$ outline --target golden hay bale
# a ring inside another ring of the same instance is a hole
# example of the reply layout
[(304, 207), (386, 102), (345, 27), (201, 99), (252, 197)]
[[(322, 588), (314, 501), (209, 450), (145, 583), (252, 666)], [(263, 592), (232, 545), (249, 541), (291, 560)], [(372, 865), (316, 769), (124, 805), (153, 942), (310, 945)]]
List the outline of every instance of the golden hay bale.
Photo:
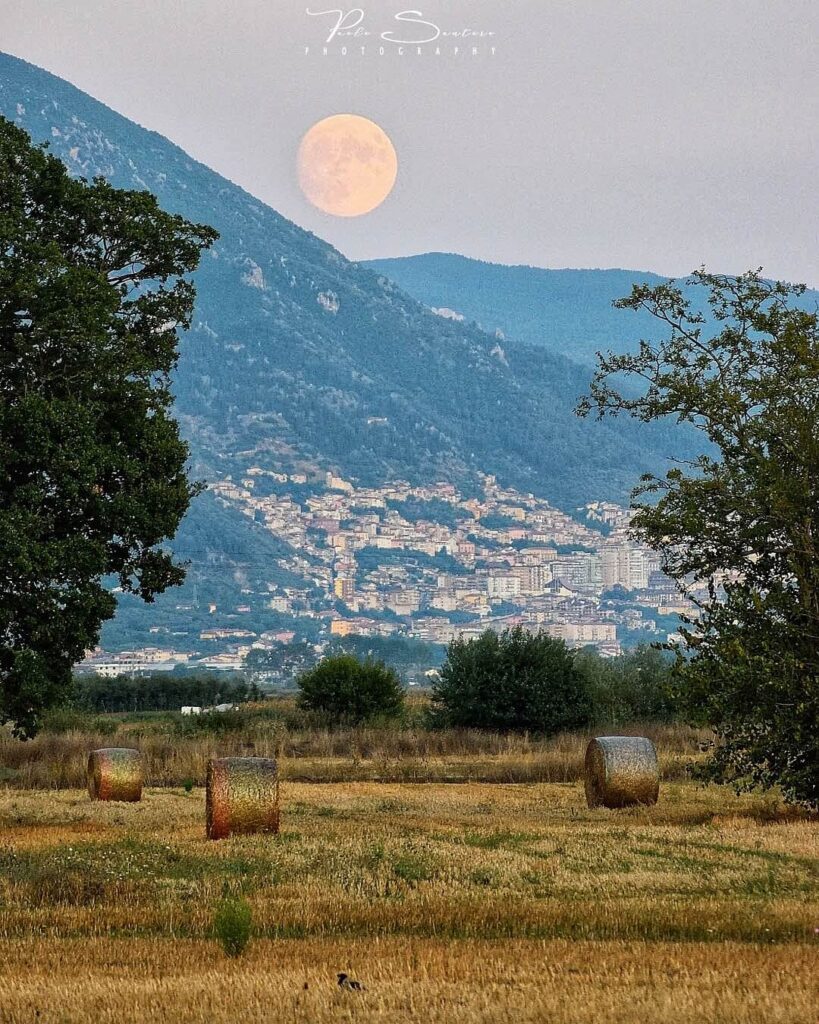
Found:
[(655, 747), (647, 737), (635, 737), (610, 736), (593, 738), (588, 745), (585, 757), (585, 792), (589, 807), (604, 806), (610, 808), (618, 808), (640, 804), (648, 805), (657, 803), (659, 791), (659, 769)]
[(137, 750), (128, 748), (103, 748), (90, 752), (87, 768), (87, 781), (88, 793), (92, 800), (138, 802), (141, 798), (143, 779), (143, 762), (141, 753)]
[(208, 839), (219, 839), (233, 834), (262, 832), (279, 833), (279, 789), (278, 766), (275, 759), (249, 757), (227, 757), (208, 761), (206, 782), (206, 828)]

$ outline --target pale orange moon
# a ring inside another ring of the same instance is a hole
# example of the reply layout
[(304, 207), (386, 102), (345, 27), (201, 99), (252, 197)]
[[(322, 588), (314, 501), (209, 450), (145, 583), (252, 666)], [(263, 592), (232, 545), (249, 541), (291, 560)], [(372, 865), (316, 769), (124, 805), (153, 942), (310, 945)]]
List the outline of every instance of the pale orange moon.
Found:
[(398, 168), (396, 151), (389, 137), (378, 124), (364, 117), (352, 114), (338, 114), (326, 118), (313, 125), (302, 138), (298, 153), (298, 180), (305, 197), (315, 206), (326, 213), (341, 217), (355, 217), (371, 212), (386, 199), (395, 184)]

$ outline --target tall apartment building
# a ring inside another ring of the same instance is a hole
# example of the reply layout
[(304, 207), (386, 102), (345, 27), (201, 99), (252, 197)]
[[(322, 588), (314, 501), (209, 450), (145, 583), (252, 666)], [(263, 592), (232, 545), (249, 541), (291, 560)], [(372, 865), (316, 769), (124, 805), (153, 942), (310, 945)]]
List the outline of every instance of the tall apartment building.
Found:
[(334, 593), (336, 597), (343, 601), (348, 602), (352, 601), (355, 597), (355, 582), (352, 578), (337, 577), (334, 582)]
[(659, 555), (650, 549), (622, 545), (605, 548), (601, 553), (601, 586), (606, 589), (619, 585), (628, 590), (645, 589), (648, 585), (650, 574), (659, 568)]
[(516, 596), (521, 592), (521, 581), (518, 576), (509, 574), (503, 575), (489, 575), (487, 587), (489, 597), (498, 600), (507, 600)]
[(565, 585), (587, 590), (601, 589), (602, 584), (602, 563), (600, 555), (586, 552), (580, 552), (567, 555), (559, 556), (551, 563), (552, 578), (561, 580)]
[(616, 625), (609, 623), (555, 623), (546, 626), (546, 632), (552, 637), (563, 640), (570, 646), (581, 646), (586, 644), (616, 641)]
[(385, 598), (385, 606), (394, 612), (398, 615), (409, 615), (420, 609), (421, 599), (421, 593), (419, 589), (414, 587), (405, 587), (390, 592)]
[(517, 578), (520, 582), (520, 594), (542, 594), (545, 587), (552, 577), (551, 568), (545, 565), (515, 565), (510, 571), (509, 575)]

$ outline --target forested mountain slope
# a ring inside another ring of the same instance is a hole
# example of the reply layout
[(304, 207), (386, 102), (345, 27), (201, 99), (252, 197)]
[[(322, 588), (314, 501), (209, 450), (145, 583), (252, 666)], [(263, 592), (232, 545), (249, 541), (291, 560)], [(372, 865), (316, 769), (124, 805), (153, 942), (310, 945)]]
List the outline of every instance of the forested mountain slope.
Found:
[(183, 429), (192, 446), (197, 475), (218, 478), (262, 462), (271, 468), (334, 468), (362, 484), (400, 477), (415, 482), (448, 479), (467, 487), (478, 470), (496, 474), (501, 481), (567, 506), (595, 498), (623, 498), (641, 472), (660, 469), (678, 437), (671, 428), (579, 421), (572, 411), (588, 380), (588, 369), (560, 355), (513, 341), (501, 341), (474, 326), (438, 316), (372, 269), (347, 261), (340, 253), (195, 160), (167, 140), (122, 117), (65, 82), (16, 58), (0, 55), (0, 112), (52, 148), (78, 176), (104, 175), (117, 186), (152, 190), (165, 208), (217, 227), (222, 236), (197, 275), (198, 297), (194, 328), (183, 339), (175, 387)]
[[(451, 309), (491, 331), (500, 330), (508, 337), (592, 365), (597, 351), (610, 349), (620, 353), (636, 347), (636, 339), (656, 335), (657, 327), (649, 315), (614, 309), (613, 301), (629, 294), (634, 283), (658, 284), (665, 279), (648, 272), (614, 269), (553, 269), (495, 264), (447, 253), (427, 253), (415, 256), (371, 261), (365, 265), (395, 281), (404, 290), (430, 307)], [(819, 302), (819, 292), (809, 290), (801, 301), (812, 310)], [(691, 291), (692, 300), (702, 302), (702, 296)], [(732, 270), (743, 271), (750, 268), (740, 267)]]

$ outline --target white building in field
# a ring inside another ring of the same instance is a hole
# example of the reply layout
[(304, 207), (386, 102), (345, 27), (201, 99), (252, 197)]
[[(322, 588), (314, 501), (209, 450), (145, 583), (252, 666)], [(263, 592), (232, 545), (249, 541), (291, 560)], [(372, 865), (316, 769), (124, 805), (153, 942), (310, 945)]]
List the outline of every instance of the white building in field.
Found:
[(239, 671), (243, 668), (244, 652), (237, 652), (235, 653), (220, 653), (210, 656), (202, 658), (196, 663), (197, 667), (213, 670), (230, 671)]

